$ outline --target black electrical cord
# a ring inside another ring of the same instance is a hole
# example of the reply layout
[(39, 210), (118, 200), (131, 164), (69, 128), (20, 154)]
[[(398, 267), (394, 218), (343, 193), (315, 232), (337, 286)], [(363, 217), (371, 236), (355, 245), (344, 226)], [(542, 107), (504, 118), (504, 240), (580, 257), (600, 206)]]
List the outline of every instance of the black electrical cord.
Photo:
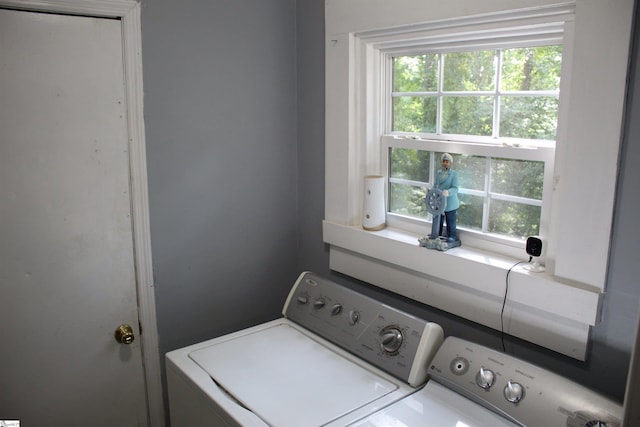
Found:
[(501, 328), (501, 336), (502, 352), (506, 352), (504, 337), (505, 333), (504, 330), (504, 311), (506, 303), (508, 293), (509, 285), (509, 276), (511, 272), (514, 268), (520, 264), (525, 263), (530, 263), (534, 257), (530, 256), (528, 261), (520, 261), (512, 265), (508, 270), (506, 275), (505, 284), (505, 291), (503, 299), (502, 306), (500, 314)]

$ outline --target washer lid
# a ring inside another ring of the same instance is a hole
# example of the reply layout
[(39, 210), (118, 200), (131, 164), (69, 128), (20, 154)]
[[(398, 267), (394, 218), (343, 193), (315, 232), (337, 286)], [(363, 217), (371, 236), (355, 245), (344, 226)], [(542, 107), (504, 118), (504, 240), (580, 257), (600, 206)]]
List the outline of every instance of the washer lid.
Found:
[(396, 390), (398, 386), (329, 349), (288, 324), (279, 324), (214, 344), (206, 348), (192, 352), (189, 357), (211, 376), (228, 393), (269, 425), (302, 427), (323, 425)]

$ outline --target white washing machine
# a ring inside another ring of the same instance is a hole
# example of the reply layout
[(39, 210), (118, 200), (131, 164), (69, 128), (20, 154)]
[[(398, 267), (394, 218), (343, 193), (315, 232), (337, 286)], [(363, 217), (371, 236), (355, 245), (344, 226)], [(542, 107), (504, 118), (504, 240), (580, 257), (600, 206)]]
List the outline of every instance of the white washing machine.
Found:
[(171, 423), (172, 427), (223, 426), (314, 426), (342, 426), (356, 422), (413, 394), (426, 382), (431, 360), (443, 340), (443, 332), (440, 326), (400, 311), (306, 271), (301, 275), (293, 286), (285, 303), (282, 318), (257, 326), (167, 353), (166, 361)]
[(512, 427), (516, 426), (539, 427), (621, 427), (623, 410), (620, 405), (574, 382), (511, 356), (455, 337), (447, 337), (429, 367), (430, 380), (421, 390), (351, 425), (359, 427), (408, 427), (412, 426), (433, 427)]

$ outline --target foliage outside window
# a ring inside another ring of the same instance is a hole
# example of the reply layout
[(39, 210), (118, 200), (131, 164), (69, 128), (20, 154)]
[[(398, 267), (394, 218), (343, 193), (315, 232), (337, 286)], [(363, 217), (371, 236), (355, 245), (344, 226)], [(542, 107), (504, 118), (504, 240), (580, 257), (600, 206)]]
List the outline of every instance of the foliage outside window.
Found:
[(562, 45), (429, 53), (390, 56), (392, 72), (390, 100), (391, 120), (391, 134), (410, 136), (425, 141), (424, 147), (407, 148), (389, 143), (389, 211), (399, 215), (428, 220), (424, 198), (438, 168), (441, 152), (429, 148), (428, 140), (434, 138), (447, 143), (446, 150), (454, 155), (454, 168), (459, 171), (461, 206), (457, 214), (460, 228), (515, 238), (522, 238), (540, 233), (545, 170), (544, 159), (504, 158), (498, 150), (488, 155), (479, 155), (469, 142), (498, 147), (504, 145), (517, 146), (554, 145), (556, 136)]

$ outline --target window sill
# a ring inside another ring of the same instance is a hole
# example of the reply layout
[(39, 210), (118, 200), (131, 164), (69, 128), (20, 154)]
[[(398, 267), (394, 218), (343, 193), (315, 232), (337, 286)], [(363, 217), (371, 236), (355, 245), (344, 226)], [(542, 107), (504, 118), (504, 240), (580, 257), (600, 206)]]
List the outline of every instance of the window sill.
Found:
[(599, 290), (566, 282), (545, 273), (532, 273), (520, 266), (514, 267), (509, 275), (508, 292), (502, 323), (500, 316), (506, 287), (506, 276), (510, 268), (520, 260), (481, 251), (464, 245), (444, 252), (422, 248), (418, 243), (418, 235), (391, 228), (373, 232), (367, 231), (358, 226), (349, 226), (325, 220), (323, 224), (324, 241), (331, 245), (330, 264), (331, 269), (500, 331), (503, 323), (505, 333), (521, 338), (580, 360), (585, 360), (590, 327), (597, 322), (601, 294)]

